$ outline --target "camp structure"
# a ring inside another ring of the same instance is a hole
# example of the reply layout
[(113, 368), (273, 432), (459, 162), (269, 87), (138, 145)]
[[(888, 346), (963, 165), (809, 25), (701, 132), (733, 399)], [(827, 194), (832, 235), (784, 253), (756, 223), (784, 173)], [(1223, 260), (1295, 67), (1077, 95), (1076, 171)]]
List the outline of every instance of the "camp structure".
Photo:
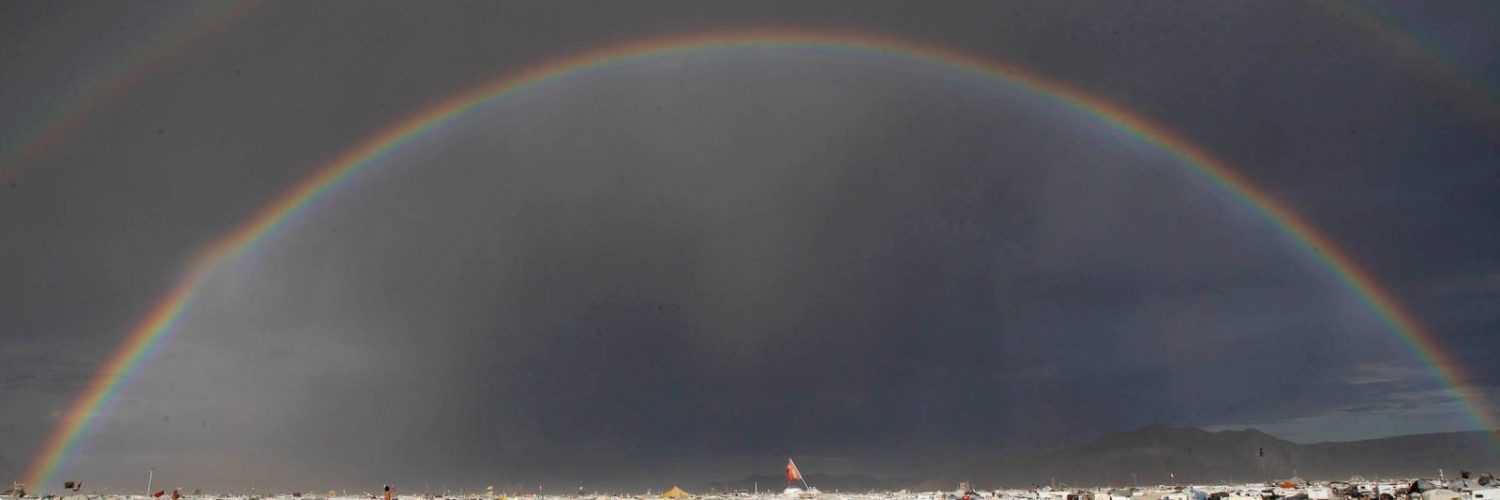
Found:
[(678, 500), (690, 498), (691, 495), (679, 487), (674, 485), (671, 489), (659, 495), (659, 498), (670, 499), (678, 499)]
[[(797, 498), (813, 498), (821, 493), (815, 488), (808, 486), (805, 479), (796, 465), (793, 460), (789, 458), (786, 467), (786, 475), (788, 483), (788, 487), (784, 490), (782, 495), (786, 497)], [(799, 482), (805, 489), (796, 486)]]

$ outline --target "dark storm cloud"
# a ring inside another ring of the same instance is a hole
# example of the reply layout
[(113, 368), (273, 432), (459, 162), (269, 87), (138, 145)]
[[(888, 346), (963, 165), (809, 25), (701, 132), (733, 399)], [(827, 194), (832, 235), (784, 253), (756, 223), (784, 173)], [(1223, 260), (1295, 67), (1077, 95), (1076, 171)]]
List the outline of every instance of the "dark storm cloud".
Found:
[[(772, 471), (790, 453), (831, 471), (921, 471), (912, 453), (1048, 448), (1155, 421), (1194, 425), (1276, 425), (1302, 440), (1471, 426), (1387, 326), (1275, 227), (1162, 153), (1080, 115), (1011, 90), (966, 91), (913, 75), (907, 66), (856, 66), (836, 57), (785, 52), (629, 67), (554, 86), (475, 115), (403, 150), (329, 194), (258, 249), (217, 269), (174, 333), (102, 414), (71, 468), (101, 484), (127, 484), (147, 466), (213, 488), (362, 486), (364, 482), (433, 480), (468, 485), (565, 480), (636, 486)], [(1387, 282), (1484, 386), (1498, 379), (1477, 361), (1493, 350), (1497, 207), (1493, 127), (1455, 113), (1430, 75), (1412, 73), (1365, 33), (1325, 11), (1296, 4), (649, 4), (329, 4), (266, 4), (151, 76), (150, 84), (104, 111), (19, 186), (0, 194), (1, 257), (11, 264), (0, 292), (0, 397), (28, 410), (6, 415), (0, 473), (21, 469), (59, 411), (126, 331), (170, 285), (193, 252), (320, 164), (392, 121), (484, 78), (610, 41), (714, 27), (777, 25), (838, 26), (937, 40), (1037, 69), (1122, 102), (1215, 152), (1304, 214)], [(125, 36), (135, 25), (101, 23), (93, 11), (65, 4), (51, 15), (18, 9), (7, 59), (38, 74), (5, 72), (6, 106), (49, 95), (45, 78), (94, 36)], [(1479, 33), (1457, 53), (1492, 63), (1498, 37)], [(6, 115), (6, 138), (22, 126)]]

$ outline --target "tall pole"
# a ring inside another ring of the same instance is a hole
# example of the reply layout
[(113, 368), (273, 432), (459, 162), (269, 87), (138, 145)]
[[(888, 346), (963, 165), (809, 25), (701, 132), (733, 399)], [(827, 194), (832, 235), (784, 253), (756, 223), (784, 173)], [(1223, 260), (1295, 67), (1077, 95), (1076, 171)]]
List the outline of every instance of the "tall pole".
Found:
[(1264, 460), (1264, 448), (1262, 447), (1258, 449), (1258, 460), (1260, 480), (1264, 481), (1269, 483), (1269, 478), (1266, 476)]
[(151, 491), (154, 478), (154, 467), (151, 467), (148, 473), (148, 486), (146, 492), (146, 496), (150, 497), (152, 492)]

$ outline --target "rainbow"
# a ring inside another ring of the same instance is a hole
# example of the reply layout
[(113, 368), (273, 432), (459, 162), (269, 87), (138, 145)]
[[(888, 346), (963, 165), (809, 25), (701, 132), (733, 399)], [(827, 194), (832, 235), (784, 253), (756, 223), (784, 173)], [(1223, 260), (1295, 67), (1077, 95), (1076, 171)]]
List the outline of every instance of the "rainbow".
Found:
[(962, 51), (904, 38), (841, 31), (773, 29), (711, 32), (662, 37), (624, 43), (537, 64), (478, 85), (443, 99), (389, 126), (321, 166), (233, 230), (213, 241), (197, 254), (170, 290), (128, 334), (125, 341), (65, 412), (31, 464), (26, 476), (28, 484), (45, 485), (76, 444), (96, 414), (144, 358), (167, 336), (213, 268), (257, 246), (335, 186), (372, 167), (398, 149), (483, 106), (544, 85), (661, 57), (729, 50), (816, 50), (901, 61), (960, 76), (975, 77), (1056, 101), (1163, 150), (1216, 186), (1254, 209), (1283, 232), (1292, 243), (1321, 263), (1410, 346), (1419, 358), (1433, 367), (1453, 394), (1460, 398), (1475, 421), (1488, 430), (1499, 427), (1457, 363), (1446, 357), (1435, 339), (1378, 284), (1374, 277), (1300, 216), (1204, 149), (1147, 118), (1069, 84), (1021, 68)]
[(1406, 64), (1429, 81), (1442, 87), (1448, 96), (1461, 101), (1462, 105), (1454, 107), (1456, 112), (1466, 115), (1480, 126), (1492, 132), (1500, 132), (1500, 95), (1470, 71), (1466, 72), (1451, 57), (1446, 57), (1439, 45), (1419, 40), (1417, 30), (1402, 29), (1398, 19), (1378, 14), (1372, 6), (1351, 2), (1312, 2), (1316, 7), (1320, 7), (1329, 15), (1356, 27), (1368, 34), (1396, 60)]
[(227, 25), (250, 10), (257, 2), (245, 0), (222, 0), (215, 2), (199, 3), (169, 27), (139, 46), (98, 77), (91, 79), (91, 83), (78, 86), (56, 105), (45, 109), (31, 120), (25, 128), (0, 149), (0, 183), (15, 183), (38, 161), (63, 143), (65, 138), (88, 122), (84, 118), (106, 106), (138, 85), (155, 70), (195, 45), (205, 37)]

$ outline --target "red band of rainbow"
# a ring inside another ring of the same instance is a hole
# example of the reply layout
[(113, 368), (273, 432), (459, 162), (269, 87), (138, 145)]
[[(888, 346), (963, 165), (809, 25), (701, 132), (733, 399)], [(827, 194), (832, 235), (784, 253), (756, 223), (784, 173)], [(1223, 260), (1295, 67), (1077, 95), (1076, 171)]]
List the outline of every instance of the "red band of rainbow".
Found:
[(187, 268), (177, 283), (128, 334), (125, 341), (67, 409), (29, 467), (25, 480), (39, 489), (48, 482), (100, 409), (145, 356), (166, 336), (212, 268), (252, 248), (334, 186), (373, 165), (390, 152), (483, 105), (512, 96), (521, 91), (579, 75), (659, 57), (731, 49), (825, 50), (905, 61), (980, 78), (1054, 100), (1165, 151), (1227, 193), (1240, 200), (1278, 227), (1289, 240), (1320, 262), (1396, 332), (1464, 404), (1472, 418), (1486, 430), (1498, 428), (1484, 401), (1455, 363), (1444, 355), (1431, 334), (1420, 326), (1373, 277), (1308, 222), (1207, 151), (1149, 119), (1081, 89), (1022, 68), (953, 49), (902, 38), (839, 31), (774, 29), (690, 34), (629, 42), (546, 62), (491, 80), (442, 100), (386, 128), (313, 171), (249, 219), (207, 246)]

